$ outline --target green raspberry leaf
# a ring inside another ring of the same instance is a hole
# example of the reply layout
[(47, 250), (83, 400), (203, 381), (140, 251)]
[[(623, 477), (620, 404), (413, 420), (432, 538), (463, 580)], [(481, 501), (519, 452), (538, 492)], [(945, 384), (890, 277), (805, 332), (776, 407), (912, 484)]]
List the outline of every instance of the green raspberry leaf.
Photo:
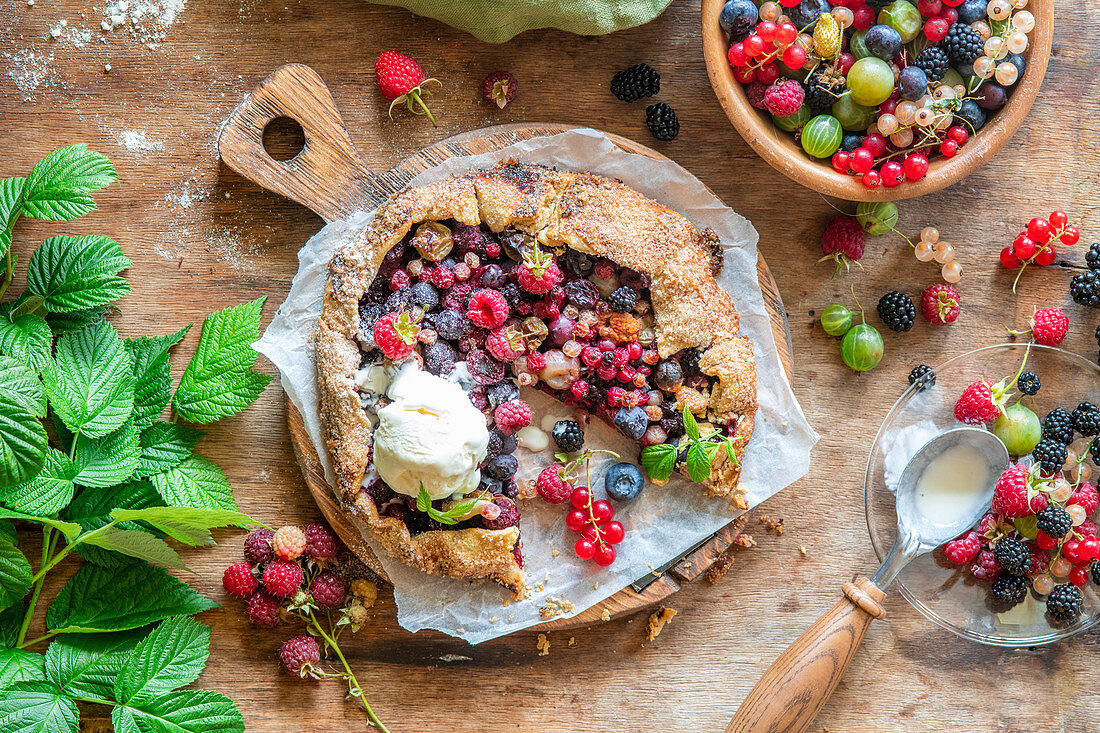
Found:
[(650, 478), (655, 481), (667, 481), (671, 476), (674, 470), (677, 453), (677, 447), (670, 444), (660, 444), (644, 447), (640, 455), (640, 462)]
[(117, 174), (111, 162), (102, 154), (88, 150), (84, 144), (62, 147), (52, 152), (36, 164), (24, 182), (22, 194), (24, 216), (54, 221), (72, 220), (95, 210), (97, 206), (89, 194), (117, 180)]
[(13, 648), (0, 648), (0, 691), (18, 682), (41, 681), (45, 680), (44, 673), (44, 657), (40, 654)]
[(49, 526), (61, 532), (67, 539), (71, 539), (75, 537), (80, 533), (81, 529), (80, 525), (70, 522), (54, 519), (50, 517), (38, 516), (0, 508), (0, 519), (12, 519), (48, 525)]
[(46, 321), (37, 315), (25, 314), (11, 319), (0, 317), (0, 353), (20, 361), (39, 372), (49, 362), (53, 337)]
[(191, 546), (214, 544), (209, 530), (217, 527), (233, 526), (242, 528), (260, 524), (246, 514), (228, 510), (170, 506), (139, 509), (117, 509), (111, 512), (111, 517), (124, 521), (141, 521), (154, 527), (180, 542)]
[(0, 520), (0, 542), (7, 542), (14, 545), (18, 545), (18, 535), (14, 525), (10, 520), (3, 519), (5, 520)]
[(5, 648), (15, 648), (17, 644), (18, 636), (25, 612), (24, 604), (17, 603), (0, 612), (0, 647)]
[(704, 444), (695, 441), (688, 449), (686, 457), (686, 465), (689, 478), (696, 483), (701, 483), (709, 478), (711, 467), (711, 462)]
[(210, 628), (185, 615), (166, 620), (134, 649), (114, 684), (114, 697), (120, 704), (137, 703), (176, 689), (196, 680), (206, 663), (209, 654)]
[[(163, 503), (148, 480), (138, 480), (101, 490), (86, 489), (80, 492), (77, 497), (63, 513), (64, 518), (79, 522), (79, 526), (86, 532), (98, 529), (113, 521), (110, 512), (120, 507), (137, 509), (159, 506)], [(107, 568), (120, 568), (139, 562), (136, 558), (98, 547), (81, 543), (74, 550), (88, 561)], [(140, 530), (147, 528), (135, 522), (123, 521), (116, 525), (119, 529)]]
[(106, 322), (100, 322), (74, 334), (58, 338), (56, 360), (48, 362), (43, 372), (43, 379), (49, 400), (66, 427), (87, 437), (104, 437), (122, 426), (133, 411), (135, 386), (131, 358), (114, 328)]
[(43, 418), (46, 414), (46, 400), (44, 388), (37, 374), (26, 363), (10, 357), (0, 356), (0, 389), (9, 389), (22, 404), (36, 416)]
[(40, 470), (45, 460), (48, 437), (40, 419), (26, 404), (27, 396), (0, 385), (0, 489), (28, 481)]
[(135, 565), (118, 570), (103, 568), (93, 564), (84, 564), (66, 584), (50, 606), (46, 617), (47, 629), (57, 633), (74, 633), (124, 630), (141, 627), (172, 616), (196, 614), (218, 606), (160, 568), (144, 564)]
[(24, 597), (30, 588), (32, 575), (31, 567), (26, 557), (15, 545), (5, 542), (0, 542), (0, 610), (5, 609), (19, 601)]
[(14, 510), (31, 514), (50, 515), (57, 513), (72, 500), (74, 491), (73, 481), (78, 470), (66, 455), (51, 447), (47, 451), (42, 468), (30, 481), (4, 489), (0, 489), (0, 503)]
[(699, 440), (700, 435), (698, 425), (695, 417), (689, 409), (685, 405), (682, 415), (686, 434), (691, 440), (695, 441)]
[(128, 422), (116, 431), (103, 437), (86, 439), (78, 442), (75, 462), (78, 472), (74, 480), (78, 485), (100, 488), (107, 488), (124, 482), (133, 475), (138, 466), (141, 455), (141, 448), (139, 444), (139, 435), (132, 422)]
[(173, 400), (173, 408), (183, 418), (196, 423), (212, 422), (243, 410), (256, 399), (270, 381), (270, 377), (251, 371), (259, 354), (250, 345), (258, 338), (261, 310), (265, 297), (212, 313), (204, 320), (199, 344), (181, 379)]
[(168, 356), (169, 349), (178, 343), (190, 329), (190, 324), (176, 333), (158, 337), (141, 337), (126, 340), (126, 347), (133, 359), (133, 370), (135, 381), (135, 398), (133, 420), (139, 430), (143, 430), (151, 424), (169, 404), (171, 389), (171, 377)]
[(177, 552), (161, 539), (142, 529), (123, 529), (116, 526), (102, 528), (93, 534), (89, 534), (78, 547), (93, 546), (158, 565), (182, 569), (186, 569)]
[(104, 236), (89, 235), (84, 237), (56, 236), (45, 240), (30, 257), (27, 278), (27, 292), (41, 299), (42, 306), (47, 312), (65, 313), (101, 307), (130, 293), (130, 285), (118, 272), (131, 266), (132, 262), (124, 255), (118, 242)]
[(169, 505), (213, 509), (238, 510), (228, 480), (220, 468), (210, 460), (198, 454), (192, 454), (178, 465), (164, 472), (150, 477), (157, 491)]
[(44, 669), (45, 678), (59, 688), (62, 693), (70, 696), (106, 700), (112, 700), (114, 682), (125, 664), (132, 650), (146, 634), (141, 629), (107, 634), (73, 634), (63, 636), (52, 642), (46, 651)]
[(77, 733), (79, 715), (75, 703), (59, 691), (50, 683), (40, 681), (18, 682), (0, 696), (0, 733)]
[(179, 424), (157, 421), (144, 430), (140, 436), (141, 457), (137, 469), (137, 476), (146, 477), (161, 473), (177, 466), (185, 459), (192, 454), (198, 441), (204, 435), (201, 431)]
[(116, 705), (112, 711), (112, 720), (116, 733), (240, 733), (244, 731), (243, 718), (232, 700), (218, 693), (204, 690), (181, 690), (167, 693), (158, 697), (136, 701), (126, 705)]
[(5, 230), (9, 236), (6, 243), (0, 241), (0, 255), (4, 254), (10, 242), (10, 231), (21, 211), (23, 201), (22, 196), (26, 178), (18, 177), (9, 178), (0, 179), (0, 230)]
[(47, 313), (45, 319), (54, 335), (58, 336), (76, 332), (101, 321), (106, 317), (107, 306), (99, 306), (94, 308), (66, 313)]

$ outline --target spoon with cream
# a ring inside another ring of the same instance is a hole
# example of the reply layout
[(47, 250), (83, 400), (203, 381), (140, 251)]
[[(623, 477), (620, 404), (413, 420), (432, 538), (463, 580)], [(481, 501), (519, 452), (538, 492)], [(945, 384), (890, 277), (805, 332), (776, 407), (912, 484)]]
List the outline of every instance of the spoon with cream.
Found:
[(870, 580), (861, 576), (843, 585), (844, 596), (787, 648), (752, 689), (727, 728), (725, 733), (798, 733), (808, 728), (839, 682), (872, 620), (884, 617), (884, 591), (910, 560), (947, 542), (975, 524), (989, 506), (997, 478), (1011, 464), (1004, 444), (994, 434), (977, 427), (960, 427), (943, 432), (930, 440), (910, 459), (900, 477), (896, 491), (897, 538), (880, 567)]

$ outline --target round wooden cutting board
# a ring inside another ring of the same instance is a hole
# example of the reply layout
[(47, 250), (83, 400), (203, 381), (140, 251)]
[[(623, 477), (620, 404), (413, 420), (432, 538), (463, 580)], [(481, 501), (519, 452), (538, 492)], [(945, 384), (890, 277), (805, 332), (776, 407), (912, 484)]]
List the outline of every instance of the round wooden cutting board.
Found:
[[(262, 82), (228, 118), (218, 139), (221, 159), (239, 174), (265, 188), (302, 204), (329, 222), (342, 219), (357, 211), (374, 209), (420, 172), (436, 166), (444, 159), (498, 150), (521, 140), (559, 133), (575, 126), (549, 123), (525, 123), (484, 128), (454, 136), (420, 151), (382, 174), (369, 170), (353, 146), (333, 100), (321, 78), (310, 67), (294, 64), (280, 67)], [(573, 628), (608, 619), (605, 610), (613, 617), (641, 610), (663, 600), (679, 589), (681, 583), (697, 580), (731, 546), (750, 516), (746, 512), (655, 577), (628, 586), (599, 604), (571, 618), (546, 622), (536, 628), (543, 630)], [(340, 508), (296, 408), (288, 402), (288, 425), (292, 442), (306, 482), (317, 505), (340, 538), (383, 578), (387, 576), (357, 527)], [(783, 302), (762, 255), (758, 260), (758, 275), (782, 364), (790, 379), (793, 359)], [(264, 149), (264, 130), (272, 121), (286, 117), (300, 124), (305, 144), (290, 160), (276, 160)], [(648, 147), (609, 133), (610, 140), (626, 151), (659, 159), (666, 158)]]

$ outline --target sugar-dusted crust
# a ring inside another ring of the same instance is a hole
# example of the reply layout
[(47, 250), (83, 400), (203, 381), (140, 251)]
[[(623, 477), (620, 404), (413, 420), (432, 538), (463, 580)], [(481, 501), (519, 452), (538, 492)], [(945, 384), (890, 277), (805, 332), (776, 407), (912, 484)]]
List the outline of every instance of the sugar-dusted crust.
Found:
[[(371, 427), (360, 404), (354, 375), (360, 364), (358, 303), (376, 274), (386, 252), (421, 221), (454, 219), (469, 225), (485, 224), (496, 232), (512, 226), (551, 247), (565, 246), (609, 259), (650, 276), (658, 349), (663, 358), (689, 347), (703, 348), (700, 369), (718, 379), (711, 395), (711, 410), (719, 423), (736, 425), (734, 441), (740, 456), (751, 437), (756, 409), (755, 361), (750, 341), (739, 334), (739, 317), (731, 298), (714, 280), (720, 266), (720, 246), (713, 232), (699, 230), (684, 218), (621, 183), (590, 174), (559, 171), (539, 166), (507, 164), (399, 192), (380, 208), (370, 226), (333, 258), (315, 342), (324, 436), (335, 466), (339, 495), (391, 554), (426, 572), (464, 578), (491, 578), (522, 595), (523, 575), (513, 556), (519, 531), (471, 529), (426, 532), (412, 537), (401, 521), (380, 515), (361, 485), (370, 455)], [(745, 505), (737, 489), (740, 467), (719, 452), (705, 485), (709, 492)]]

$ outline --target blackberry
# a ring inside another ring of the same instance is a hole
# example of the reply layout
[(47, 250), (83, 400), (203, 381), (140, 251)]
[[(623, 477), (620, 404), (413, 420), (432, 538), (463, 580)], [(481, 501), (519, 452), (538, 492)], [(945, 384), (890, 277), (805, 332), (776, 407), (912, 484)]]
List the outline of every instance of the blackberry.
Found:
[(1075, 586), (1071, 584), (1064, 584), (1055, 587), (1047, 598), (1046, 605), (1047, 614), (1055, 621), (1064, 622), (1072, 621), (1080, 615), (1083, 604), (1083, 597), (1081, 591)]
[(658, 140), (667, 141), (674, 139), (678, 134), (680, 127), (676, 113), (667, 103), (661, 102), (646, 107), (646, 124), (652, 135)]
[(447, 342), (437, 340), (423, 348), (424, 369), (435, 376), (443, 376), (449, 374), (455, 368), (456, 356), (454, 349)]
[(1067, 445), (1071, 444), (1074, 439), (1074, 424), (1072, 416), (1062, 408), (1058, 407), (1050, 411), (1042, 422), (1042, 436), (1052, 438), (1060, 441)]
[(518, 461), (514, 455), (505, 453), (497, 456), (488, 462), (481, 472), (492, 480), (503, 481), (509, 479), (515, 474), (518, 469)]
[(1042, 438), (1032, 452), (1032, 456), (1041, 467), (1045, 474), (1052, 475), (1060, 471), (1066, 460), (1068, 453), (1067, 446), (1059, 440), (1052, 438)]
[(583, 448), (584, 440), (584, 434), (580, 426), (576, 421), (570, 420), (559, 420), (554, 425), (552, 431), (552, 437), (559, 450), (567, 453), (571, 453), (579, 451)]
[(977, 58), (983, 54), (983, 42), (981, 36), (967, 24), (956, 22), (950, 26), (947, 36), (943, 40), (942, 46), (953, 66), (970, 66)]
[(472, 325), (467, 316), (458, 310), (454, 309), (447, 309), (433, 316), (431, 320), (439, 337), (451, 341), (457, 341), (469, 333), (472, 329)]
[(1027, 591), (1026, 581), (1021, 577), (1002, 575), (995, 579), (992, 584), (991, 592), (995, 599), (1003, 603), (1010, 604), (1014, 606), (1021, 602), (1026, 597)]
[(1091, 270), (1100, 270), (1100, 242), (1091, 244), (1085, 256), (1087, 266)]
[(1091, 570), (1091, 577), (1094, 584), (1100, 586), (1100, 563), (1094, 563)]
[(893, 0), (867, 0), (866, 4), (870, 7), (877, 10), (886, 7)]
[(891, 291), (880, 298), (877, 308), (878, 314), (888, 328), (896, 332), (907, 332), (913, 327), (916, 312), (913, 301), (907, 296), (897, 291)]
[(807, 78), (805, 85), (805, 103), (813, 114), (829, 113), (832, 106), (846, 90), (845, 78), (829, 66), (823, 69), (816, 71)]
[(1037, 374), (1031, 371), (1027, 371), (1020, 374), (1017, 380), (1017, 387), (1022, 393), (1033, 396), (1040, 390), (1041, 382)]
[(1089, 452), (1094, 464), (1100, 466), (1100, 441), (1095, 440), (1090, 442), (1089, 447)]
[(523, 298), (523, 293), (515, 283), (509, 283), (498, 290), (508, 303), (510, 308), (514, 310), (517, 305), (520, 304)]
[(610, 89), (613, 95), (622, 101), (630, 103), (642, 98), (655, 96), (660, 90), (660, 74), (647, 64), (642, 63), (616, 73), (611, 82)]
[(1074, 410), (1072, 414), (1073, 426), (1076, 431), (1084, 436), (1094, 436), (1100, 433), (1100, 410), (1094, 405), (1088, 402), (1081, 402)]
[(1029, 570), (1031, 561), (1029, 549), (1019, 540), (1013, 537), (1007, 536), (997, 541), (993, 548), (995, 560), (1008, 575), (1023, 576)]
[(949, 57), (943, 48), (936, 46), (929, 46), (920, 52), (915, 60), (914, 65), (924, 71), (930, 83), (941, 81), (949, 67)]
[(917, 391), (924, 391), (935, 384), (936, 375), (932, 369), (926, 365), (922, 364), (914, 368), (910, 373), (908, 377), (909, 384), (917, 384), (919, 381)]
[(1090, 306), (1100, 305), (1100, 273), (1092, 270), (1075, 275), (1071, 280), (1070, 293), (1073, 300), (1081, 305)]
[(619, 287), (608, 296), (608, 303), (612, 310), (619, 313), (629, 313), (633, 311), (637, 302), (637, 295), (636, 291), (628, 287)]
[(1072, 519), (1066, 511), (1057, 505), (1050, 504), (1036, 515), (1037, 528), (1050, 537), (1056, 539), (1062, 539), (1070, 530), (1072, 526)]
[(700, 363), (702, 352), (699, 348), (691, 347), (684, 350), (681, 356), (680, 363), (682, 371), (685, 376), (693, 376), (701, 374)]

